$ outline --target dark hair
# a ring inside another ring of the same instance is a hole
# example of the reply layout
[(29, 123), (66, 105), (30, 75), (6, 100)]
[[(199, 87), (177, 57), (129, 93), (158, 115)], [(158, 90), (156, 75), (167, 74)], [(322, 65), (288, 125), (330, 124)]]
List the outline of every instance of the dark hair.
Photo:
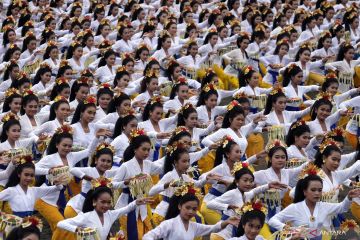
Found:
[(23, 40), (23, 44), (22, 51), (23, 52), (27, 50), (27, 45), (32, 41), (36, 41), (36, 37), (34, 35), (30, 35), (24, 38), (26, 39)]
[(187, 108), (182, 111), (181, 110), (178, 114), (178, 119), (177, 126), (186, 126), (185, 124), (185, 120), (191, 115), (189, 114), (196, 113), (197, 113), (196, 109), (191, 105), (190, 107), (190, 104)]
[(10, 64), (7, 66), (3, 76), (4, 81), (8, 79), (10, 76), (10, 72), (15, 68), (19, 68), (18, 64), (14, 61), (10, 61)]
[(246, 73), (242, 70), (238, 71), (238, 75), (239, 87), (243, 87), (247, 86), (250, 80), (254, 73), (256, 73), (256, 71), (252, 69), (250, 70)]
[(185, 137), (189, 137), (191, 140), (191, 134), (187, 131), (182, 131), (176, 134), (175, 132), (172, 136), (171, 136), (168, 142), (168, 145), (171, 145), (178, 141), (182, 138)]
[(67, 132), (57, 133), (55, 132), (50, 141), (47, 149), (46, 152), (47, 155), (50, 155), (58, 152), (56, 145), (60, 143), (63, 139), (69, 139), (73, 140), (73, 135)]
[(56, 112), (55, 112), (59, 107), (60, 105), (64, 103), (69, 105), (68, 101), (64, 99), (60, 99), (60, 100), (53, 103), (50, 108), (49, 121), (55, 120), (56, 116)]
[(300, 59), (300, 55), (304, 53), (305, 51), (309, 51), (311, 54), (311, 49), (308, 47), (300, 47), (295, 57), (295, 61), (299, 61)]
[(100, 23), (98, 27), (95, 35), (98, 36), (100, 35), (102, 30), (107, 26), (111, 27), (110, 26), (109, 23), (105, 21), (104, 23)]
[(96, 110), (96, 106), (95, 103), (90, 103), (86, 104), (83, 102), (79, 102), (78, 106), (77, 106), (72, 119), (71, 124), (74, 124), (80, 121), (81, 115), (83, 113), (90, 107), (94, 107)]
[(256, 209), (254, 210), (248, 211), (243, 214), (239, 223), (237, 230), (236, 236), (239, 237), (243, 236), (245, 233), (244, 226), (249, 222), (256, 219), (260, 221), (261, 227), (264, 225), (265, 221), (265, 214), (261, 211)]
[(50, 53), (53, 49), (57, 49), (59, 48), (55, 45), (48, 45), (45, 50), (44, 56), (43, 57), (45, 61), (47, 59), (50, 58)]
[(129, 96), (127, 94), (123, 93), (120, 94), (122, 95), (116, 96), (111, 100), (109, 104), (108, 113), (111, 113), (116, 112), (116, 108), (120, 106), (123, 102), (127, 100), (131, 100)]
[(323, 92), (327, 92), (327, 88), (328, 88), (333, 84), (337, 84), (339, 87), (339, 83), (337, 79), (338, 78), (330, 78), (326, 77), (324, 82), (323, 83), (321, 87), (321, 91)]
[(310, 129), (308, 125), (304, 124), (302, 124), (298, 126), (294, 127), (298, 122), (295, 122), (291, 124), (288, 134), (286, 138), (286, 145), (289, 146), (293, 145), (295, 142), (295, 137), (299, 137), (305, 133), (310, 133)]
[[(40, 44), (44, 44), (45, 43), (49, 40), (51, 36), (55, 35), (55, 32), (53, 30), (49, 29), (45, 28), (47, 29), (44, 29), (41, 35), (41, 40)], [(46, 59), (45, 57), (45, 53), (44, 55), (44, 59)]]
[(297, 183), (295, 190), (295, 194), (293, 203), (303, 202), (301, 201), (305, 200), (305, 197), (304, 192), (309, 186), (311, 181), (317, 181), (321, 182), (322, 185), (323, 183), (323, 182), (321, 178), (317, 175), (309, 175), (304, 178), (305, 179), (300, 179)]
[(324, 162), (324, 157), (326, 158), (332, 154), (332, 152), (337, 152), (341, 153), (341, 150), (335, 145), (329, 145), (331, 146), (327, 146), (321, 154), (320, 150), (319, 149), (315, 155), (315, 159), (314, 163), (317, 167), (321, 168)]
[(268, 153), (269, 160), (268, 163), (268, 167), (271, 167), (272, 163), (271, 158), (272, 160), (272, 158), (276, 151), (277, 152), (279, 150), (283, 151), (284, 152), (286, 157), (286, 162), (288, 159), (288, 155), (285, 147), (281, 146), (275, 146), (271, 148)]
[(286, 98), (285, 94), (282, 92), (278, 92), (278, 93), (271, 95), (273, 94), (269, 94), (267, 99), (266, 104), (264, 111), (264, 115), (266, 115), (270, 113), (271, 112), (273, 103), (277, 103), (275, 102), (279, 99), (278, 98), (282, 97)]
[(144, 45), (145, 46), (141, 46), (138, 48), (137, 49), (135, 52), (135, 56), (134, 59), (136, 60), (140, 60), (140, 56), (143, 51), (145, 51), (149, 52), (149, 51), (148, 47)]
[(151, 75), (153, 76), (146, 76), (141, 80), (140, 87), (140, 93), (142, 93), (146, 92), (147, 88), (147, 87), (153, 79), (157, 79), (156, 80), (158, 79), (156, 75)]
[[(97, 95), (97, 103), (99, 103), (99, 98), (103, 95), (110, 95), (111, 99), (113, 98), (114, 93), (110, 88), (104, 87), (102, 89), (101, 87), (98, 91), (96, 97)], [(106, 110), (107, 113), (109, 109), (109, 106), (107, 110), (106, 108), (107, 112)]]
[(251, 175), (254, 181), (255, 178), (251, 170), (247, 167), (244, 167), (239, 170), (235, 172), (234, 176), (234, 180), (228, 187), (226, 191), (229, 191), (237, 188), (237, 186), (236, 182), (240, 180), (240, 179), (243, 175), (247, 174)]
[(174, 99), (177, 94), (178, 91), (181, 86), (187, 86), (189, 85), (185, 82), (181, 82), (177, 84), (174, 84), (171, 90), (170, 97), (169, 96), (170, 100)]
[(19, 76), (21, 77), (11, 82), (10, 88), (15, 88), (19, 90), (24, 84), (28, 83), (30, 88), (31, 84), (31, 80), (26, 76)]
[(4, 123), (2, 132), (1, 133), (1, 142), (5, 142), (7, 139), (8, 138), (7, 131), (9, 131), (10, 127), (15, 126), (13, 125), (18, 125), (20, 128), (21, 130), (21, 126), (19, 121), (15, 119), (10, 119), (10, 120)]
[(40, 66), (40, 67), (36, 73), (33, 79), (33, 83), (34, 85), (40, 82), (41, 80), (41, 76), (48, 72), (52, 73), (52, 71), (50, 67), (46, 65), (44, 66)]
[(160, 66), (159, 62), (155, 59), (151, 59), (146, 65), (144, 69), (143, 74), (145, 76), (147, 72), (151, 69), (153, 65), (158, 65)]
[(3, 62), (7, 62), (11, 60), (12, 59), (12, 55), (17, 51), (21, 52), (21, 50), (18, 46), (14, 45), (14, 47), (10, 48), (8, 48), (4, 55), (3, 60)]
[(59, 67), (58, 72), (56, 78), (56, 79), (62, 77), (63, 77), (64, 74), (66, 70), (72, 70), (72, 67), (70, 65), (66, 64), (66, 65)]
[(5, 100), (3, 106), (3, 113), (5, 113), (9, 111), (10, 111), (10, 105), (12, 101), (16, 98), (18, 98), (22, 99), (22, 96), (18, 93), (14, 93), (10, 96), (5, 98)]
[(85, 87), (89, 89), (90, 88), (88, 83), (86, 82), (82, 82), (74, 81), (74, 82), (71, 88), (71, 91), (69, 100), (71, 101), (75, 100), (77, 92), (79, 91), (81, 87)]
[(256, 31), (257, 30), (253, 31), (252, 35), (251, 36), (251, 42), (254, 42), (256, 37), (257, 38), (258, 38), (262, 40), (265, 38), (265, 34), (263, 30), (258, 30)]
[(324, 47), (324, 46), (323, 44), (326, 39), (330, 39), (331, 42), (332, 38), (331, 34), (325, 34), (319, 38), (317, 49), (320, 49)]
[(315, 120), (317, 116), (317, 111), (319, 107), (323, 105), (328, 105), (331, 110), (333, 106), (331, 102), (331, 101), (325, 98), (321, 98), (315, 101), (315, 102), (312, 106), (310, 111), (310, 115), (312, 120)]
[(337, 56), (336, 61), (342, 61), (344, 59), (345, 55), (345, 53), (346, 53), (350, 50), (354, 50), (354, 47), (353, 46), (349, 44), (345, 44), (344, 46), (340, 46), (340, 48)]
[(69, 16), (72, 18), (76, 16), (74, 14), (76, 9), (79, 8), (82, 10), (82, 9), (81, 5), (73, 5), (70, 12)]
[(124, 152), (123, 157), (123, 161), (126, 162), (132, 159), (135, 155), (135, 150), (140, 147), (143, 143), (147, 143), (151, 144), (151, 141), (149, 137), (145, 135), (141, 135), (132, 139), (130, 144), (126, 149)]
[(237, 143), (232, 140), (229, 140), (225, 147), (223, 146), (220, 147), (216, 149), (214, 165), (213, 167), (215, 167), (221, 164), (222, 163), (224, 158), (226, 159), (226, 153), (230, 153), (231, 150), (234, 145), (237, 145)]
[[(160, 50), (161, 49), (163, 44), (166, 40), (167, 38), (171, 38), (170, 35), (166, 34), (162, 35), (164, 36), (159, 36), (158, 39), (157, 46), (156, 50)], [(167, 24), (169, 24), (173, 23), (171, 22), (169, 23)], [(175, 22), (174, 24), (176, 24)]]
[(308, 24), (310, 24), (312, 20), (315, 20), (314, 16), (307, 16), (309, 17), (305, 17), (304, 21), (302, 23), (302, 31), (305, 31), (306, 29)]
[(174, 61), (170, 61), (168, 66), (166, 70), (165, 71), (165, 75), (168, 77), (169, 81), (173, 81), (172, 76), (173, 75), (176, 68), (180, 66), (180, 64), (178, 62)]
[(245, 114), (244, 111), (241, 106), (237, 105), (230, 109), (232, 110), (227, 111), (224, 117), (222, 125), (222, 128), (226, 128), (230, 127), (231, 123), (230, 124), (230, 119), (233, 119), (239, 115), (243, 115), (245, 118)]
[(62, 82), (61, 84), (57, 84), (55, 83), (53, 88), (50, 94), (50, 100), (54, 100), (64, 89), (69, 88), (70, 90), (70, 87), (68, 83), (66, 82)]
[(26, 105), (32, 101), (37, 101), (35, 102), (39, 103), (39, 101), (38, 97), (34, 94), (29, 94), (25, 96), (22, 99), (22, 106), (20, 111), (21, 115), (24, 115), (25, 113), (25, 109), (23, 109), (27, 106)]
[(296, 76), (299, 73), (304, 71), (298, 66), (297, 65), (293, 66), (292, 65), (288, 67), (287, 67), (283, 73), (283, 87), (287, 87), (288, 86), (290, 82), (292, 77)]
[(180, 211), (178, 207), (180, 204), (180, 206), (186, 203), (186, 202), (195, 201), (199, 204), (200, 203), (198, 198), (195, 195), (187, 193), (185, 195), (181, 196), (174, 195), (170, 198), (169, 205), (167, 212), (165, 216), (165, 220), (167, 220), (173, 218), (174, 218), (179, 215)]
[(100, 150), (95, 151), (95, 153), (91, 159), (90, 166), (91, 167), (96, 167), (95, 160), (99, 158), (103, 155), (110, 155), (113, 163), (113, 156), (114, 154), (110, 148), (105, 147)]
[(216, 90), (212, 89), (208, 90), (210, 91), (206, 91), (202, 90), (200, 93), (197, 104), (196, 106), (198, 107), (204, 105), (205, 105), (205, 101), (209, 99), (212, 95), (215, 95), (218, 99), (218, 93)]
[(204, 45), (208, 43), (210, 39), (214, 36), (218, 36), (218, 33), (216, 32), (209, 32), (206, 36), (204, 40)]
[(81, 48), (82, 50), (82, 45), (80, 43), (76, 42), (72, 43), (74, 44), (70, 44), (67, 50), (66, 59), (71, 59), (73, 56), (74, 52), (77, 48)]
[(280, 27), (280, 23), (282, 18), (286, 18), (286, 17), (283, 13), (279, 13), (278, 15), (277, 13), (277, 17), (276, 15), (274, 21), (273, 26), (273, 30), (277, 28), (279, 25)]
[(93, 32), (87, 32), (83, 35), (82, 40), (81, 42), (83, 47), (87, 46), (86, 45), (86, 41), (91, 37), (94, 37), (92, 33)]
[(110, 49), (106, 51), (103, 56), (100, 60), (98, 66), (99, 67), (105, 66), (106, 64), (106, 59), (113, 55), (116, 56), (116, 53), (111, 49)]
[(145, 105), (143, 113), (142, 118), (143, 121), (147, 121), (148, 120), (150, 116), (150, 112), (154, 111), (154, 109), (158, 107), (162, 109), (163, 107), (163, 105), (159, 102), (157, 102), (151, 103), (151, 98), (146, 105)]
[(93, 190), (88, 191), (85, 198), (82, 210), (83, 213), (90, 212), (94, 210), (93, 202), (99, 198), (102, 194), (107, 193), (112, 197), (113, 197), (113, 194), (111, 189), (107, 187), (103, 186), (99, 186), (101, 187), (98, 187)]
[(118, 83), (118, 81), (122, 78), (127, 75), (130, 79), (130, 74), (124, 69), (120, 70), (119, 69), (116, 73), (113, 83), (113, 86), (116, 87)]
[(20, 179), (19, 174), (20, 176), (23, 170), (23, 169), (30, 168), (34, 170), (35, 172), (35, 167), (34, 163), (30, 162), (27, 162), (23, 164), (19, 164), (11, 174), (7, 183), (5, 187), (5, 188), (14, 187), (20, 183)]
[(116, 122), (113, 137), (111, 138), (115, 139), (118, 136), (122, 134), (124, 127), (130, 122), (137, 119), (136, 116), (130, 114), (124, 117), (119, 117)]
[(37, 235), (40, 240), (41, 238), (41, 234), (39, 228), (33, 225), (27, 226), (29, 227), (23, 227), (21, 224), (20, 226), (13, 229), (11, 231), (6, 237), (6, 240), (16, 240), (23, 239), (28, 236), (32, 234), (33, 234)]
[(16, 34), (14, 29), (10, 28), (8, 29), (4, 32), (3, 39), (3, 45), (6, 46), (9, 42), (8, 35), (10, 32), (14, 32)]
[(174, 168), (175, 162), (177, 162), (183, 154), (188, 153), (188, 150), (185, 148), (178, 148), (171, 154), (166, 154), (165, 158), (164, 169), (164, 174), (165, 174), (173, 170)]

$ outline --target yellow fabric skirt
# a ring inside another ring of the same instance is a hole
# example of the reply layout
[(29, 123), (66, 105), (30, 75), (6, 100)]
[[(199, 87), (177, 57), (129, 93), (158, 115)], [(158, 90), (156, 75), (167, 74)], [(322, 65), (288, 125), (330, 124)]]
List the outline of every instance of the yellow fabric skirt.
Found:
[[(64, 215), (65, 219), (76, 217), (78, 215), (74, 209), (70, 206), (66, 206), (65, 210), (64, 211)], [(72, 235), (67, 237), (69, 238), (66, 240), (76, 240), (76, 234), (70, 234)]]
[[(145, 235), (147, 232), (152, 230), (153, 229), (152, 214), (150, 206), (147, 206), (147, 217), (143, 222), (141, 219), (140, 213), (137, 220), (137, 229), (134, 229), (134, 231), (137, 231), (138, 235), (138, 239), (142, 239), (143, 235)], [(121, 216), (119, 220), (120, 225), (120, 229), (124, 232), (124, 235), (126, 240), (128, 239), (127, 236), (128, 236), (127, 231), (127, 216)]]
[(66, 199), (67, 201), (74, 196), (80, 193), (81, 191), (81, 185), (82, 181), (76, 182), (74, 177), (73, 177), (70, 182), (69, 185), (72, 195), (73, 196), (69, 196), (68, 194), (68, 191), (65, 191)]
[(35, 205), (35, 209), (45, 218), (49, 225), (53, 233), (52, 236), (52, 240), (69, 239), (73, 239), (70, 237), (74, 236), (74, 234), (70, 232), (60, 229), (57, 228), (57, 223), (62, 220), (64, 220), (64, 219), (63, 215), (59, 212), (58, 208), (47, 203), (40, 199), (36, 201)]
[(308, 85), (319, 85), (321, 86), (325, 80), (325, 76), (323, 75), (312, 72), (310, 72), (308, 77), (306, 81), (305, 80), (307, 86)]
[(215, 151), (210, 151), (209, 153), (200, 159), (199, 158), (198, 165), (199, 169), (201, 173), (205, 173), (209, 171), (213, 168), (215, 159)]
[(356, 202), (352, 202), (350, 209), (352, 214), (359, 223), (360, 220), (360, 204), (359, 206)]
[(264, 148), (264, 139), (261, 133), (252, 133), (247, 137), (248, 145), (246, 151), (247, 158), (257, 154), (263, 150)]
[[(6, 201), (0, 201), (0, 209), (1, 211), (6, 213), (8, 214), (12, 214), (12, 210), (9, 203)], [(0, 192), (4, 190), (4, 186), (0, 186)]]
[(357, 66), (353, 69), (355, 70), (354, 81), (354, 85), (356, 88), (360, 87), (360, 67), (358, 66)]
[(214, 210), (210, 209), (208, 209), (205, 202), (204, 201), (201, 205), (200, 212), (204, 219), (206, 223), (207, 224), (211, 225), (215, 224), (221, 220), (221, 214)]
[(353, 148), (355, 150), (357, 146), (358, 142), (358, 140), (357, 135), (352, 134), (347, 131), (345, 131), (345, 137), (348, 142)]

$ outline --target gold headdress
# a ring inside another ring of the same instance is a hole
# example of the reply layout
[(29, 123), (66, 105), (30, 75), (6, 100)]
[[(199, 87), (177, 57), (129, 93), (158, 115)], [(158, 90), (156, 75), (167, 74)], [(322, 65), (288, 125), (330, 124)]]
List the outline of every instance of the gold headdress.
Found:
[(100, 187), (105, 187), (112, 188), (112, 184), (111, 179), (101, 176), (99, 178), (91, 180), (91, 185), (93, 189)]
[(187, 84), (187, 79), (185, 77), (181, 76), (179, 77), (178, 78), (175, 83), (175, 85), (178, 85), (183, 83)]
[(142, 135), (146, 135), (146, 134), (143, 128), (139, 128), (131, 130), (130, 135), (129, 141), (131, 142), (134, 138)]
[(298, 176), (298, 179), (303, 179), (308, 176), (311, 175), (317, 175), (322, 178), (326, 177), (325, 176), (323, 171), (314, 164), (313, 163), (309, 163), (300, 173)]
[(18, 120), (19, 122), (19, 117), (13, 113), (11, 112), (7, 113), (2, 119), (2, 121), (4, 124), (10, 120), (15, 119), (13, 120)]
[(181, 141), (177, 141), (175, 142), (171, 145), (168, 145), (166, 148), (166, 153), (170, 156), (178, 149), (186, 149), (186, 148), (183, 142)]
[(61, 60), (60, 65), (59, 64), (60, 68), (62, 67), (69, 66), (70, 66), (68, 61), (66, 60)]
[(150, 78), (158, 78), (159, 76), (159, 71), (155, 70), (156, 71), (152, 70), (147, 70), (149, 71), (146, 71), (145, 77)]
[(69, 83), (67, 79), (64, 77), (60, 77), (56, 79), (55, 82), (57, 85), (66, 84), (68, 84)]
[(68, 100), (63, 96), (59, 95), (55, 97), (54, 102), (55, 104), (55, 102), (64, 101), (68, 102)]
[(166, 30), (162, 30), (159, 35), (159, 37), (163, 38), (168, 37), (170, 36), (169, 32)]
[(183, 126), (178, 126), (178, 128), (177, 126), (173, 132), (173, 136), (176, 135), (177, 135), (182, 132), (188, 132), (189, 134), (189, 129), (187, 127)]
[(335, 146), (339, 148), (340, 148), (337, 142), (328, 138), (326, 139), (320, 144), (319, 149), (320, 153), (323, 153), (326, 149), (327, 147), (331, 146)]
[(333, 72), (329, 72), (331, 73), (327, 73), (325, 77), (327, 79), (333, 79), (333, 78), (337, 79), (337, 75)]
[(249, 73), (251, 71), (253, 71), (253, 67), (248, 65), (249, 66), (245, 66), (242, 70), (243, 74), (245, 74), (245, 75)]
[(330, 131), (325, 134), (325, 138), (329, 138), (338, 136), (342, 136), (343, 137), (345, 133), (344, 129), (340, 127), (336, 127), (336, 128)]
[(297, 122), (293, 125), (292, 126), (290, 129), (292, 130), (300, 126), (306, 125), (306, 122), (303, 120), (297, 120), (299, 121), (295, 121)]
[(96, 148), (96, 152), (100, 151), (101, 150), (106, 148), (111, 150), (113, 154), (115, 151), (115, 150), (113, 146), (108, 143), (104, 142), (100, 143)]
[(68, 133), (72, 135), (73, 133), (73, 129), (70, 125), (66, 124), (64, 124), (62, 125), (56, 129), (55, 133), (58, 134), (64, 133)]
[(247, 168), (251, 171), (253, 170), (248, 167), (250, 166), (249, 163), (245, 162), (243, 162), (239, 161), (241, 162), (236, 162), (233, 167), (233, 170), (231, 172), (232, 175), (235, 175), (235, 173), (243, 168)]
[(47, 42), (47, 47), (53, 46), (57, 46), (57, 43), (54, 41), (51, 40)]
[(84, 101), (82, 102), (85, 104), (95, 104), (96, 106), (97, 101), (96, 97), (93, 95), (88, 95)]
[(8, 98), (15, 94), (20, 94), (19, 91), (15, 88), (10, 88), (8, 89), (7, 89), (5, 93), (5, 97)]
[(220, 147), (225, 148), (228, 144), (230, 141), (234, 141), (232, 137), (228, 135), (225, 135), (222, 139), (221, 138), (219, 142), (220, 146)]
[(331, 95), (327, 92), (322, 92), (318, 94), (316, 98), (316, 100), (318, 100), (323, 99), (331, 101)]
[(268, 152), (273, 148), (276, 147), (282, 147), (286, 148), (286, 146), (282, 141), (278, 139), (274, 139), (273, 141), (268, 143), (265, 149), (267, 153)]
[(89, 78), (85, 76), (82, 76), (75, 81), (79, 84), (89, 84)]
[(284, 92), (283, 88), (279, 87), (276, 87), (275, 89), (274, 87), (270, 93), (270, 95), (274, 95), (280, 93), (284, 93)]
[(152, 106), (154, 103), (161, 103), (162, 99), (161, 96), (157, 95), (159, 96), (155, 96), (151, 97), (149, 101)]
[(185, 104), (180, 108), (179, 113), (183, 113), (186, 109), (190, 108), (194, 108), (194, 106), (190, 103), (189, 102)]
[(125, 109), (125, 114), (124, 112), (123, 117), (129, 116), (132, 115), (130, 116), (135, 116), (136, 115), (136, 111), (132, 108), (130, 107)]
[(33, 163), (33, 158), (31, 154), (25, 154), (27, 155), (21, 154), (15, 157), (15, 165), (18, 165), (28, 163)]
[(103, 88), (107, 88), (111, 90), (111, 85), (108, 83), (102, 83), (99, 87), (99, 89)]
[(231, 111), (234, 107), (239, 106), (241, 105), (237, 102), (239, 101), (234, 100), (230, 102), (227, 107), (227, 110), (230, 111)]
[(250, 96), (247, 96), (245, 92), (237, 92), (234, 96), (233, 98), (236, 99), (244, 98), (248, 98)]
[(203, 197), (200, 189), (194, 187), (194, 183), (190, 182), (184, 182), (181, 185), (176, 187), (174, 193), (177, 196), (183, 196), (187, 194), (195, 195), (197, 198), (201, 199)]
[(204, 92), (209, 92), (211, 90), (215, 90), (216, 92), (217, 88), (216, 85), (211, 83), (208, 83), (206, 84), (205, 85), (202, 89)]
[(22, 228), (26, 228), (32, 226), (34, 226), (39, 229), (40, 233), (42, 231), (43, 225), (42, 220), (37, 217), (33, 216), (31, 216), (23, 218), (22, 225), (21, 223)]
[(243, 215), (244, 214), (249, 211), (252, 211), (257, 210), (263, 212), (266, 216), (267, 214), (267, 209), (260, 200), (256, 200), (252, 202), (248, 202), (243, 205), (240, 211)]
[(24, 97), (30, 95), (37, 95), (30, 89), (25, 89), (22, 96)]

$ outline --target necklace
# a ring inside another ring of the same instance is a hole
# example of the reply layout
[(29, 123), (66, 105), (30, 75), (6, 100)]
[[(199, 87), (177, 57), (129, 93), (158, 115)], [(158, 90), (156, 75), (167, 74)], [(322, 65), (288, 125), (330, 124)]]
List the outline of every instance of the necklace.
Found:
[(314, 222), (315, 221), (315, 217), (314, 216), (310, 216), (310, 222)]

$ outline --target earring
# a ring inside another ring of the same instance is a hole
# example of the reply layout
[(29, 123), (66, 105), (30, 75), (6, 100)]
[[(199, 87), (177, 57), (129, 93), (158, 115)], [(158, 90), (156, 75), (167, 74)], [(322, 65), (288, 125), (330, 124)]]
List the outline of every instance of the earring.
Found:
[(96, 203), (93, 203), (93, 207), (96, 207)]

